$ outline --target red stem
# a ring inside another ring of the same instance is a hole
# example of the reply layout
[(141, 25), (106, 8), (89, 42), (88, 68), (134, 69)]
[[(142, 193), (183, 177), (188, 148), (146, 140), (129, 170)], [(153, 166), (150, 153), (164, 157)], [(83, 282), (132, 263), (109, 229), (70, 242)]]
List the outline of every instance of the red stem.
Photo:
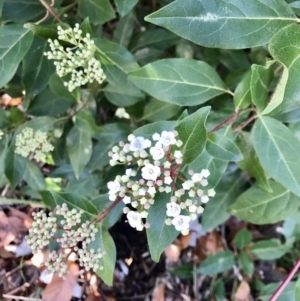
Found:
[(293, 268), (292, 270), (287, 277), (277, 289), (272, 296), (269, 301), (276, 301), (280, 295), (292, 279), (300, 267), (300, 259)]

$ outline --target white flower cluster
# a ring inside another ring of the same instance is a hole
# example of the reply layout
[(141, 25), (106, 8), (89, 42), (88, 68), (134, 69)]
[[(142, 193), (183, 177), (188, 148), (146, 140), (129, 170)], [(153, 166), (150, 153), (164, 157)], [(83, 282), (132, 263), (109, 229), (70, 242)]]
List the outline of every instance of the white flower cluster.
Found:
[(108, 155), (111, 156), (110, 165), (127, 164), (127, 168), (124, 175), (118, 175), (114, 181), (108, 182), (107, 186), (110, 200), (114, 201), (118, 198), (122, 199), (124, 203), (136, 209), (132, 210), (128, 207), (123, 208), (130, 225), (140, 231), (145, 227), (149, 227), (149, 223), (144, 223), (143, 219), (147, 218), (149, 208), (155, 203), (155, 197), (157, 193), (166, 193), (170, 194), (170, 203), (167, 204), (166, 212), (167, 216), (166, 224), (172, 225), (183, 234), (187, 234), (189, 230), (189, 222), (197, 218), (197, 214), (204, 212), (201, 203), (206, 203), (215, 193), (213, 189), (206, 191), (203, 190), (208, 184), (207, 178), (210, 174), (208, 170), (204, 169), (199, 173), (189, 172), (191, 179), (187, 180), (180, 175), (179, 171), (182, 166), (183, 161), (182, 159), (183, 155), (179, 148), (184, 144), (177, 137), (177, 131), (164, 131), (160, 134), (157, 133), (152, 136), (152, 141), (141, 136), (129, 135), (127, 144), (121, 141), (118, 146), (114, 146)]
[(15, 153), (27, 158), (31, 154), (33, 154), (36, 161), (41, 162), (46, 160), (46, 155), (50, 152), (54, 150), (54, 148), (48, 141), (48, 137), (46, 133), (39, 130), (35, 132), (32, 128), (27, 127), (23, 129), (21, 133), (16, 136), (16, 140), (15, 145), (16, 146)]
[[(69, 210), (66, 204), (61, 205), (63, 206), (57, 206), (53, 214), (49, 212), (49, 215), (41, 211), (34, 214), (34, 221), (29, 231), (27, 242), (34, 252), (48, 246), (53, 241), (58, 242), (63, 249), (69, 249), (78, 254), (80, 264), (87, 270), (93, 269), (95, 271), (103, 268), (100, 264), (99, 260), (104, 254), (100, 249), (96, 250), (88, 248), (90, 243), (95, 240), (95, 237), (98, 230), (95, 225), (88, 222), (82, 222), (82, 216), (83, 212), (75, 209)], [(47, 261), (45, 264), (48, 270), (51, 272), (59, 271), (60, 276), (63, 276), (67, 270), (67, 255), (60, 251), (51, 252)], [(78, 243), (81, 243), (81, 248), (78, 247)]]
[(45, 52), (45, 56), (49, 59), (55, 60), (56, 71), (59, 76), (63, 77), (70, 73), (71, 77), (69, 81), (64, 82), (64, 84), (71, 92), (77, 87), (87, 84), (89, 82), (91, 83), (95, 80), (101, 84), (106, 78), (101, 67), (101, 64), (94, 56), (96, 49), (94, 45), (94, 41), (91, 38), (88, 32), (84, 38), (82, 35), (82, 31), (79, 27), (79, 24), (76, 24), (74, 29), (70, 28), (64, 30), (58, 25), (58, 39), (74, 45), (74, 47), (68, 47), (64, 48), (57, 39), (53, 41), (50, 39), (48, 40), (51, 51)]
[(0, 128), (0, 140), (3, 138), (4, 134), (4, 133)]

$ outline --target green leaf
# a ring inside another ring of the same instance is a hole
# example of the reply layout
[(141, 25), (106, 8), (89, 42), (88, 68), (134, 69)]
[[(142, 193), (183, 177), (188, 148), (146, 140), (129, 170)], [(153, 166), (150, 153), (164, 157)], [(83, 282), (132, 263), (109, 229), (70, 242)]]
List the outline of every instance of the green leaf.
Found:
[(150, 208), (148, 212), (147, 223), (149, 223), (150, 227), (146, 229), (147, 234), (147, 238), (151, 255), (151, 257), (155, 262), (159, 262), (160, 256), (165, 249), (172, 243), (179, 233), (173, 225), (169, 226), (165, 224), (166, 217), (166, 205), (170, 200), (170, 196), (165, 193), (160, 193), (162, 194), (156, 195), (154, 204)]
[(114, 42), (126, 48), (129, 44), (132, 36), (133, 34), (134, 25), (135, 21), (134, 17), (132, 13), (128, 13), (126, 16), (121, 19), (120, 20), (117, 25), (113, 38)]
[(197, 44), (207, 47), (217, 48), (234, 49), (248, 48), (267, 44), (273, 35), (286, 25), (297, 22), (296, 16), (286, 2), (282, 0), (256, 0), (248, 1), (232, 0), (228, 1), (222, 0), (204, 0), (195, 2), (194, 0), (177, 0), (146, 17), (145, 20), (168, 29), (178, 35)]
[(170, 270), (170, 273), (176, 276), (181, 279), (193, 279), (193, 264), (189, 264), (189, 263), (187, 264), (182, 264)]
[(250, 89), (251, 93), (252, 101), (255, 105), (259, 111), (263, 111), (266, 106), (268, 98), (269, 88), (270, 83), (272, 78), (272, 66), (274, 62), (269, 62), (267, 66), (253, 65), (251, 67), (252, 72), (251, 76), (251, 80)]
[(36, 95), (46, 88), (51, 76), (55, 70), (54, 65), (45, 57), (44, 53), (47, 46), (47, 41), (37, 37), (36, 36), (29, 50), (25, 56), (23, 60), (22, 77), (22, 81), (26, 91), (25, 98), (29, 99)]
[[(269, 301), (270, 299), (273, 295), (276, 290), (277, 290), (281, 283), (273, 283), (271, 284), (265, 285), (261, 291), (260, 292), (259, 296), (259, 300), (264, 301)], [(298, 299), (295, 299), (295, 282), (290, 282), (285, 288), (284, 290), (277, 299), (276, 301), (294, 301)]]
[(203, 150), (201, 154), (190, 164), (188, 169), (192, 169), (196, 172), (200, 171), (203, 169), (207, 169), (210, 171), (209, 182), (207, 186), (205, 187), (208, 189), (215, 188), (221, 179), (228, 165), (228, 161), (218, 159), (213, 157), (208, 154), (206, 150)]
[(252, 233), (245, 229), (242, 229), (235, 235), (234, 240), (234, 244), (235, 244), (237, 248), (242, 249), (248, 245), (252, 240)]
[(159, 122), (150, 123), (139, 128), (133, 131), (133, 134), (136, 135), (141, 135), (145, 137), (150, 136), (150, 138), (153, 134), (157, 133), (160, 133), (165, 130), (166, 131), (173, 131), (178, 123), (177, 121), (157, 121)]
[(174, 116), (179, 112), (181, 108), (179, 106), (164, 102), (161, 101), (154, 98), (151, 98), (144, 108), (144, 113), (142, 119), (143, 120), (147, 120), (153, 122), (164, 120), (168, 120)]
[(58, 96), (59, 96), (71, 102), (77, 101), (79, 92), (79, 89), (77, 88), (71, 92), (68, 90), (64, 84), (64, 80), (55, 73), (52, 76), (50, 79), (49, 85), (52, 92)]
[[(229, 174), (225, 174), (219, 184), (215, 189), (216, 195), (212, 198), (209, 201), (205, 206), (205, 209), (202, 215), (202, 226), (204, 231), (210, 230), (216, 227), (226, 221), (230, 216), (227, 211), (228, 207), (234, 202), (235, 198), (239, 195), (241, 188), (244, 184), (244, 181), (239, 172), (237, 173)], [(208, 178), (208, 182), (210, 183), (210, 178)], [(219, 218), (213, 218), (217, 216)]]
[(21, 61), (27, 52), (31, 45), (33, 38), (32, 32), (27, 29), (24, 29), (21, 24), (13, 24), (11, 25), (7, 25), (0, 27), (0, 63), (0, 88), (9, 82), (14, 75)]
[(14, 153), (14, 148), (12, 147), (11, 146), (6, 156), (5, 163), (5, 175), (9, 181), (11, 185), (12, 188), (16, 188), (15, 187), (21, 180), (24, 176), (25, 171), (26, 167), (26, 163), (27, 159), (19, 155)]
[(295, 14), (299, 15), (300, 13), (300, 1), (294, 1), (288, 5), (293, 9), (293, 10)]
[(96, 195), (98, 195), (98, 191), (99, 187), (101, 184), (99, 177), (94, 174), (90, 174), (85, 177), (81, 177), (80, 179), (74, 179), (68, 182), (67, 186), (65, 187), (64, 192), (70, 192), (77, 193), (83, 195), (87, 197), (93, 197)]
[(236, 164), (244, 171), (245, 171), (256, 179), (256, 185), (265, 190), (269, 192), (272, 192), (265, 172), (255, 152), (253, 144), (253, 140), (251, 134), (247, 132), (241, 132), (237, 138), (236, 143), (243, 155), (244, 159)]
[(281, 29), (277, 34), (275, 34), (270, 42), (269, 50), (274, 59), (280, 62), (284, 67), (282, 76), (279, 83), (274, 96), (269, 105), (261, 114), (266, 114), (275, 115), (279, 113), (287, 112), (300, 107), (300, 102), (298, 96), (300, 90), (297, 81), (300, 75), (300, 42), (298, 38), (300, 33), (300, 28), (296, 25), (291, 25)]
[[(39, 25), (32, 23), (26, 23), (25, 25), (24, 23), (24, 28), (26, 28), (32, 31), (34, 34), (36, 36), (47, 40), (47, 39), (51, 38), (53, 40), (58, 38), (57, 27), (57, 25)], [(60, 26), (64, 27), (65, 22)]]
[(243, 156), (239, 149), (233, 141), (229, 138), (220, 134), (216, 133), (212, 133), (208, 135), (206, 145), (206, 149), (208, 153), (212, 156), (216, 158), (225, 160), (230, 161), (241, 161), (243, 158)]
[(203, 261), (200, 265), (201, 266), (197, 269), (197, 273), (203, 275), (212, 275), (230, 270), (233, 267), (234, 263), (234, 256), (233, 252), (229, 251), (221, 251), (223, 252), (219, 252), (214, 255), (210, 256)]
[(10, 125), (11, 121), (10, 120), (10, 113), (6, 110), (4, 110), (0, 105), (0, 128), (4, 128)]
[(250, 249), (253, 254), (259, 259), (269, 261), (267, 260), (272, 260), (280, 258), (289, 251), (291, 250), (293, 244), (289, 241), (286, 242), (286, 244), (281, 244), (279, 240), (275, 239), (271, 239), (269, 240), (263, 240), (253, 244)]
[(81, 110), (80, 112), (76, 114), (75, 121), (75, 125), (82, 130), (82, 131), (87, 133), (87, 134), (92, 136), (97, 134), (102, 131), (100, 127), (96, 125), (95, 121), (92, 115), (89, 111), (85, 110)]
[(91, 157), (92, 153), (92, 140), (90, 135), (81, 128), (74, 126), (68, 134), (66, 142), (66, 146), (72, 167), (77, 178), (79, 178), (79, 176), (89, 161)]
[(236, 108), (239, 109), (244, 109), (248, 107), (251, 103), (251, 94), (250, 90), (251, 76), (251, 72), (247, 72), (246, 74), (237, 86), (234, 93), (234, 103)]
[(105, 23), (110, 20), (115, 18), (115, 13), (113, 8), (109, 0), (100, 0), (102, 1), (94, 0), (81, 0), (79, 4), (78, 11), (80, 15), (84, 18), (89, 17), (91, 23), (97, 25), (101, 25)]
[(83, 219), (88, 220), (92, 220), (97, 216), (98, 212), (95, 206), (87, 199), (83, 196), (79, 194), (73, 193), (58, 192), (51, 190), (46, 190), (40, 192), (43, 201), (45, 205), (46, 205), (53, 208), (57, 206), (58, 205), (67, 204), (69, 209), (73, 209), (74, 208), (78, 210), (83, 210), (84, 214)]
[(100, 265), (103, 266), (103, 270), (98, 269), (96, 273), (105, 283), (106, 285), (111, 286), (112, 286), (113, 282), (113, 277), (115, 268), (116, 258), (116, 247), (114, 242), (112, 238), (107, 229), (106, 229), (102, 226), (98, 224), (97, 226), (98, 230), (95, 240), (89, 244), (89, 248), (91, 249), (92, 248), (96, 250), (100, 248), (103, 251), (107, 253), (100, 259)]
[(204, 62), (187, 59), (181, 59), (166, 59), (151, 63), (138, 70), (131, 72), (129, 78), (136, 86), (145, 91), (155, 98), (168, 102), (182, 106), (191, 106), (201, 104), (218, 95), (228, 92), (224, 84), (214, 69)]
[(299, 208), (299, 197), (296, 196), (287, 189), (276, 182), (272, 180), (269, 182), (272, 192), (268, 192), (255, 185), (247, 190), (237, 198), (233, 205), (229, 208), (229, 212), (239, 218), (254, 224), (272, 224), (283, 220), (289, 216)]
[(300, 163), (300, 144), (295, 142), (296, 138), (288, 128), (278, 121), (269, 117), (261, 116), (255, 123), (253, 130), (253, 136), (254, 148), (261, 163), (264, 168), (274, 179), (300, 197), (300, 170), (298, 167)]
[(243, 272), (247, 274), (247, 276), (251, 278), (253, 274), (254, 270), (254, 264), (251, 258), (247, 253), (243, 252), (241, 252), (239, 256), (239, 264)]
[(51, 91), (49, 87), (48, 86), (45, 90), (40, 93), (31, 101), (27, 111), (28, 114), (36, 116), (51, 116), (56, 117), (56, 116), (64, 114), (71, 106), (74, 102), (74, 100), (68, 100), (62, 97), (55, 94)]
[(184, 119), (177, 125), (176, 130), (178, 131), (178, 135), (179, 139), (183, 142), (182, 153), (183, 151), (183, 161), (186, 163), (190, 163), (196, 159), (200, 155), (204, 148), (206, 143), (207, 138), (207, 134), (205, 126), (205, 123), (211, 107), (203, 107)]
[(117, 7), (118, 11), (121, 16), (122, 17), (128, 14), (138, 2), (138, 0), (114, 0)]
[(298, 278), (296, 282), (295, 289), (295, 300), (300, 300), (300, 276), (298, 276)]
[(46, 189), (46, 185), (43, 174), (42, 173), (38, 167), (32, 162), (28, 160), (26, 160), (26, 169), (24, 175), (24, 179), (31, 188), (38, 191)]
[(2, 183), (6, 181), (5, 170), (5, 163), (6, 157), (8, 153), (9, 136), (7, 135), (6, 135), (0, 139), (0, 185), (2, 185)]
[(8, 20), (16, 22), (22, 22), (30, 20), (35, 19), (45, 13), (45, 8), (40, 4), (42, 3), (38, 0), (4, 0), (3, 6), (2, 17), (1, 16), (2, 21), (8, 21)]

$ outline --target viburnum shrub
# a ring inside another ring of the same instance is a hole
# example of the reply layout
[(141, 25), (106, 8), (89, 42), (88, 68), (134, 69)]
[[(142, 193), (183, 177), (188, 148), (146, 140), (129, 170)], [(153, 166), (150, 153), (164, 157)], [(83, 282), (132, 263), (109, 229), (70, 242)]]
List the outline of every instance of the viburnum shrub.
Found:
[[(238, 282), (258, 283), (261, 273), (254, 273), (255, 262), (281, 259), (286, 253), (290, 256), (299, 245), (300, 171), (300, 50), (299, 1), (279, 0), (154, 0), (148, 1), (70, 0), (14, 2), (0, 0), (0, 32), (0, 176), (1, 198), (6, 202), (37, 201), (47, 208), (33, 211), (34, 221), (26, 239), (34, 252), (47, 247), (51, 252), (45, 265), (51, 273), (57, 271), (62, 278), (66, 275), (68, 258), (73, 255), (84, 270), (95, 272), (107, 285), (112, 285), (116, 256), (116, 246), (109, 230), (125, 213), (127, 223), (136, 230), (145, 232), (152, 260), (158, 261), (166, 248), (180, 235), (193, 234), (199, 236), (218, 230), (226, 243), (226, 221), (232, 216), (248, 225), (275, 225), (276, 237), (254, 238), (246, 228), (238, 232), (230, 243), (224, 245), (225, 250), (209, 256), (195, 267), (190, 267), (189, 273), (207, 276), (210, 282), (209, 299), (234, 299), (224, 290), (231, 285), (233, 294)], [(253, 285), (252, 293), (262, 300), (276, 300), (288, 284), (294, 300), (299, 300), (299, 282), (293, 281), (300, 262), (291, 262), (289, 277), (281, 284)]]

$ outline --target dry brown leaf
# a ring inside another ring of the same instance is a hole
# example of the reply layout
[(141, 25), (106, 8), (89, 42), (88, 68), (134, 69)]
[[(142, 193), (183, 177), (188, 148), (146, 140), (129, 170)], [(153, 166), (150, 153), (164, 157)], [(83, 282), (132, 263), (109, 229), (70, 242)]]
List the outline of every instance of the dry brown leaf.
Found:
[(189, 245), (191, 238), (192, 232), (188, 232), (190, 233), (186, 235), (181, 235), (178, 240), (180, 241), (181, 247), (182, 250), (186, 249)]
[(48, 285), (46, 287), (42, 294), (42, 300), (45, 301), (70, 301), (72, 297), (72, 295), (73, 289), (77, 282), (77, 277), (79, 273), (79, 268), (77, 264), (73, 262), (69, 262), (69, 266), (67, 274), (64, 280), (63, 278), (62, 278), (58, 276), (58, 273), (54, 273), (51, 283)]
[(156, 286), (153, 292), (152, 297), (152, 301), (164, 301), (165, 299), (165, 284), (161, 284), (158, 286)]
[(16, 229), (13, 225), (9, 219), (3, 211), (0, 211), (0, 247), (2, 247), (8, 245), (17, 237), (18, 233)]
[(9, 217), (15, 217), (20, 219), (22, 223), (22, 230), (23, 228), (25, 232), (27, 230), (31, 227), (33, 221), (31, 217), (27, 214), (21, 211), (14, 208), (11, 208), (8, 214)]
[(239, 286), (235, 294), (235, 297), (234, 301), (250, 301), (250, 294), (251, 292), (249, 284), (245, 281), (242, 281)]
[(13, 98), (7, 94), (3, 94), (0, 98), (0, 105), (6, 107), (19, 106), (22, 102), (23, 98), (21, 97)]

